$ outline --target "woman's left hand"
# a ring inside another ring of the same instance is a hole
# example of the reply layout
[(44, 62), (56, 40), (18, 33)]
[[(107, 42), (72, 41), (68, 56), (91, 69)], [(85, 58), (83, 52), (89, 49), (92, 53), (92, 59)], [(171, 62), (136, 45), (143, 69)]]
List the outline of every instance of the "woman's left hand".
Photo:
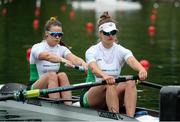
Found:
[(143, 68), (139, 71), (138, 75), (140, 80), (145, 80), (147, 77), (147, 71)]

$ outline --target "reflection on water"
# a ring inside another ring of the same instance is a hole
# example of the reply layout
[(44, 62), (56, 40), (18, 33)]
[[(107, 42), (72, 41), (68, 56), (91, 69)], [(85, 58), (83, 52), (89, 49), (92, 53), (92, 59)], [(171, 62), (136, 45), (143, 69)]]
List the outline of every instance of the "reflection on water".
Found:
[(75, 1), (74, 0), (71, 2), (73, 9), (78, 10), (94, 11), (96, 14), (96, 19), (98, 19), (100, 15), (101, 15), (103, 11), (108, 11), (112, 17), (113, 15), (114, 19), (116, 16), (115, 12), (120, 11), (136, 11), (142, 9), (142, 5), (140, 3), (136, 1), (137, 2), (128, 1), (112, 0), (103, 0), (87, 1), (77, 1), (79, 0)]
[[(51, 0), (41, 1), (40, 11), (40, 16), (35, 16), (36, 4), (36, 0), (27, 1), (21, 0), (14, 0), (11, 2), (5, 3), (1, 3), (0, 8), (1, 11), (0, 20), (1, 25), (0, 30), (0, 69), (0, 83), (15, 82), (27, 83), (29, 75), (28, 63), (26, 60), (26, 50), (34, 44), (40, 42), (42, 39), (43, 26), (46, 20), (51, 16), (58, 16), (58, 18), (63, 24), (63, 29), (65, 33), (63, 39), (65, 43), (72, 47), (71, 51), (83, 58), (86, 49), (92, 44), (96, 43), (97, 35), (94, 28), (93, 34), (88, 34), (85, 26), (88, 22), (92, 22), (95, 26), (99, 13), (95, 11), (91, 10), (73, 9), (72, 5), (66, 3), (66, 0)], [(151, 64), (151, 68), (150, 66), (148, 81), (158, 83), (163, 85), (176, 84), (180, 84), (180, 74), (179, 76), (180, 68), (180, 50), (179, 46), (180, 32), (180, 14), (178, 14), (180, 7), (171, 3), (159, 3), (158, 11), (156, 21), (154, 25), (156, 28), (156, 35), (152, 38), (149, 37), (147, 31), (148, 26), (151, 24), (150, 19), (151, 11), (153, 7), (153, 3), (141, 2), (142, 8), (136, 11), (113, 11), (113, 15), (117, 20), (120, 32), (118, 34), (119, 43), (128, 48), (131, 49), (138, 60), (147, 59)], [(143, 93), (139, 93), (138, 105), (145, 107), (158, 108), (159, 90), (138, 85), (138, 89), (143, 89)], [(63, 68), (70, 78), (71, 83), (84, 82), (85, 74), (72, 69)], [(126, 65), (122, 72), (124, 74), (133, 74), (136, 73), (128, 67)], [(39, 19), (39, 28), (35, 31), (32, 25), (35, 19)]]

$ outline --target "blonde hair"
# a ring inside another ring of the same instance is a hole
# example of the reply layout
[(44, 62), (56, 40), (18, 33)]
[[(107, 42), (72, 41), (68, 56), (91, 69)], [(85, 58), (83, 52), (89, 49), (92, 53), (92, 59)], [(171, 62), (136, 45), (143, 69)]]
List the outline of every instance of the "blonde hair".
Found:
[(50, 20), (53, 21), (57, 20), (57, 16), (53, 17), (50, 17)]
[(50, 17), (50, 18), (46, 23), (44, 27), (44, 31), (49, 31), (52, 26), (57, 26), (62, 27), (62, 26), (61, 22), (57, 20), (57, 17)]

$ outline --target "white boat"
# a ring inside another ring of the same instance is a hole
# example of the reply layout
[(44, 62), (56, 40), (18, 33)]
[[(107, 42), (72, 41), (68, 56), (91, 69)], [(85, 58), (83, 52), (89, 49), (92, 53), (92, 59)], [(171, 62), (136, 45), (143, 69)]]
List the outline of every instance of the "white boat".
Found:
[[(62, 102), (67, 100), (53, 100), (48, 98), (40, 97), (38, 98), (32, 99), (28, 99), (23, 102), (22, 101), (10, 100), (0, 100), (0, 121), (94, 121), (117, 121), (121, 122), (128, 121), (137, 121), (144, 122), (159, 121), (158, 115), (159, 115), (158, 111), (148, 109), (144, 108), (136, 108), (136, 118), (127, 116), (124, 112), (120, 113), (115, 113), (109, 112), (105, 110), (92, 109), (88, 108), (83, 108), (79, 106), (79, 101), (78, 97), (72, 97), (74, 98), (70, 101), (73, 101), (73, 106), (68, 106), (63, 104)], [(27, 87), (23, 85), (16, 83), (9, 83), (4, 85), (0, 85), (0, 98), (1, 98), (17, 90), (25, 89)]]

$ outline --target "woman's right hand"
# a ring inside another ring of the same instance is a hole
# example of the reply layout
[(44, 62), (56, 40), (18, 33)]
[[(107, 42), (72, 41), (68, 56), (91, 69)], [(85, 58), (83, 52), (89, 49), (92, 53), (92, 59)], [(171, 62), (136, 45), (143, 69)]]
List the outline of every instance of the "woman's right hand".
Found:
[(71, 61), (67, 60), (66, 59), (65, 64), (66, 66), (71, 68), (75, 67), (74, 66)]
[(115, 84), (115, 78), (113, 76), (105, 75), (103, 76), (103, 80), (105, 80), (108, 85), (112, 85)]
[(67, 67), (69, 67), (73, 68), (74, 66), (72, 62), (61, 57), (60, 58), (60, 62), (64, 63)]

